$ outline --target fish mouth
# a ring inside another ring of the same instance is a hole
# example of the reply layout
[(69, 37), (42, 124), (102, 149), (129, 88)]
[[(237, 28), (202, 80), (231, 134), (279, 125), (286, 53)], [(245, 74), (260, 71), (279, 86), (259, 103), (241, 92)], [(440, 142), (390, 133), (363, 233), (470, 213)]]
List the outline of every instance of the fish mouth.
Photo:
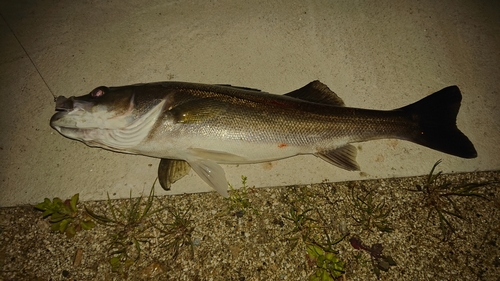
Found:
[(77, 99), (73, 96), (67, 98), (63, 96), (59, 96), (56, 100), (56, 104), (55, 109), (56, 111), (65, 112), (70, 112), (76, 110), (90, 111), (94, 104), (93, 102), (86, 101), (78, 99)]
[(72, 110), (74, 107), (74, 96), (67, 98), (63, 96), (58, 96), (56, 100), (56, 105), (55, 110), (58, 111), (67, 111), (65, 112)]
[(53, 128), (60, 132), (61, 132), (61, 128), (74, 129), (78, 129), (75, 122), (69, 122), (68, 121), (62, 122), (59, 121), (68, 115), (80, 115), (90, 111), (94, 104), (90, 102), (77, 99), (73, 96), (67, 98), (63, 96), (56, 97), (56, 104), (55, 109), (56, 113), (51, 117), (50, 124)]
[(58, 121), (62, 119), (70, 112), (66, 111), (61, 111), (59, 112), (58, 112), (52, 116), (50, 122), (50, 126), (64, 136), (66, 136), (72, 138), (76, 138), (76, 136), (82, 135), (82, 129), (81, 129), (76, 126), (76, 121), (72, 124), (68, 124), (68, 122), (65, 122), (65, 125)]
[(58, 96), (56, 100), (56, 109), (55, 107), (56, 112), (50, 119), (50, 126), (61, 133), (62, 133), (63, 128), (67, 129), (76, 130), (76, 121), (74, 126), (66, 123), (63, 127), (62, 123), (57, 121), (62, 119), (67, 115), (74, 111), (75, 109), (74, 105), (75, 97), (66, 98), (62, 96)]
[(50, 122), (51, 127), (55, 129), (60, 132), (61, 130), (61, 126), (57, 126), (57, 121), (64, 117), (66, 115), (71, 111), (74, 109), (74, 97), (67, 98), (63, 96), (58, 96), (56, 99), (56, 103), (55, 110), (57, 113), (52, 116)]

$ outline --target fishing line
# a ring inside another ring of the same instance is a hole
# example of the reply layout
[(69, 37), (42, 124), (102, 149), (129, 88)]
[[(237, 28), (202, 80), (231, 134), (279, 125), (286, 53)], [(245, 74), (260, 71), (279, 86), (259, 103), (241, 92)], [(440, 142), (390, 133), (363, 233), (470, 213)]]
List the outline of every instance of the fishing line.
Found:
[(52, 95), (54, 99), (54, 103), (56, 101), (57, 97), (56, 97), (46, 81), (45, 80), (41, 74), (39, 70), (35, 64), (33, 60), (16, 35), (13, 30), (5, 19), (3, 15), (3, 14), (0, 13), (0, 15), (15, 38), (18, 43), (21, 47), (28, 58), (31, 62), (35, 69), (46, 86)]

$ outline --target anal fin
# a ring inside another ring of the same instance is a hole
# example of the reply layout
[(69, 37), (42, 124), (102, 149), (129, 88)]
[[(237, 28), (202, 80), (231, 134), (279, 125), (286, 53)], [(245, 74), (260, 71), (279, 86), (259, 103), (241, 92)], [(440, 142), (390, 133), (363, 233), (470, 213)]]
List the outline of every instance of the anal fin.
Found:
[(354, 146), (350, 145), (346, 145), (344, 146), (333, 150), (321, 152), (316, 153), (315, 155), (332, 164), (343, 169), (351, 171), (360, 170), (358, 163), (356, 162), (357, 150)]

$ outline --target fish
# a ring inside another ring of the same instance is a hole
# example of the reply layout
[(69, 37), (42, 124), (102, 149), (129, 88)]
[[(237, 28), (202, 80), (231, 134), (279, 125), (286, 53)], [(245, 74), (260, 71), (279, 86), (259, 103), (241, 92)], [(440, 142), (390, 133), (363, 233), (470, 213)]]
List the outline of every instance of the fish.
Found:
[(406, 106), (391, 110), (378, 110), (346, 107), (341, 98), (320, 81), (315, 80), (300, 88), (283, 95), (272, 94), (251, 88), (219, 84), (206, 84), (171, 81), (112, 87), (101, 86), (82, 96), (56, 97), (56, 113), (50, 118), (50, 126), (67, 138), (80, 141), (91, 147), (97, 147), (116, 152), (148, 156), (160, 159), (158, 170), (158, 180), (164, 189), (169, 190), (172, 184), (193, 170), (210, 186), (223, 196), (228, 197), (228, 181), (220, 164), (246, 164), (272, 161), (305, 154), (312, 154), (340, 168), (350, 171), (361, 170), (356, 160), (357, 148), (351, 144), (380, 139), (398, 139), (412, 142), (445, 153), (463, 158), (474, 158), (478, 155), (471, 141), (457, 128), (456, 119), (463, 98), (458, 86), (449, 86)]

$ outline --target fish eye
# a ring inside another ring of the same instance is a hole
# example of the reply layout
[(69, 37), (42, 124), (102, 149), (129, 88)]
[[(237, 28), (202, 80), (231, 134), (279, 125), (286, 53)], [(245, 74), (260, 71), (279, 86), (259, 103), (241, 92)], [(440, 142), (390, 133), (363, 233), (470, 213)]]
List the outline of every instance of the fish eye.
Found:
[(90, 93), (91, 97), (97, 98), (102, 96), (107, 92), (108, 88), (104, 86), (100, 86), (102, 87), (99, 87), (95, 89)]

